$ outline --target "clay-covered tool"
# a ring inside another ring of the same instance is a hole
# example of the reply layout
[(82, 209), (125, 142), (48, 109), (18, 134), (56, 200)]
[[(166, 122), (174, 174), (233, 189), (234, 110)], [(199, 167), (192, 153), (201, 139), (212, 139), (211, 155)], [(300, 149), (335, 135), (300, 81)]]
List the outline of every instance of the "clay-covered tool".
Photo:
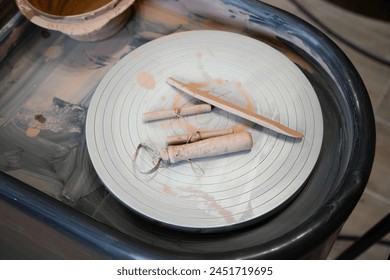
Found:
[(302, 138), (305, 136), (303, 134), (272, 120), (229, 102), (223, 99), (213, 95), (207, 92), (193, 87), (185, 83), (179, 81), (171, 77), (167, 77), (167, 83), (182, 91), (183, 92), (203, 101), (228, 112), (255, 123), (279, 133), (295, 138)]

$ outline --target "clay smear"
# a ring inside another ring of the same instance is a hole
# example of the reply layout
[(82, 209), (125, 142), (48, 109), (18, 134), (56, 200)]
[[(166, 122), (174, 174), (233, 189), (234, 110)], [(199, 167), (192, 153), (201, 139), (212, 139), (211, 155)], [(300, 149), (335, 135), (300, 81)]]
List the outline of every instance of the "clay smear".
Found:
[(204, 209), (208, 212), (216, 211), (220, 217), (221, 217), (225, 220), (227, 224), (233, 224), (235, 221), (232, 212), (223, 208), (212, 196), (205, 192), (200, 190), (194, 189), (192, 188), (183, 190), (184, 192), (188, 192), (190, 194), (186, 195), (180, 195), (174, 191), (171, 187), (167, 186), (164, 186), (163, 191), (165, 194), (175, 196), (179, 198), (186, 199), (199, 199), (207, 204), (210, 208), (211, 209)]
[[(256, 112), (255, 108), (255, 104), (252, 99), (251, 99), (249, 94), (242, 85), (241, 83), (237, 82), (236, 84), (235, 82), (235, 86), (239, 91), (240, 93), (243, 97), (246, 102), (246, 109), (252, 112)], [(247, 120), (243, 120), (243, 124), (241, 125), (236, 125), (233, 129), (237, 132), (246, 131), (247, 129), (251, 124), (251, 122)]]
[(148, 90), (150, 90), (154, 89), (156, 84), (154, 76), (147, 72), (143, 71), (144, 72), (139, 72), (137, 76), (137, 81), (140, 86)]
[(54, 46), (50, 46), (44, 54), (46, 60), (50, 60), (55, 59), (59, 57), (63, 54), (63, 47), (61, 46), (56, 45)]
[(30, 127), (30, 129), (29, 127), (26, 131), (26, 135), (31, 138), (33, 138), (37, 136), (40, 132), (40, 129)]

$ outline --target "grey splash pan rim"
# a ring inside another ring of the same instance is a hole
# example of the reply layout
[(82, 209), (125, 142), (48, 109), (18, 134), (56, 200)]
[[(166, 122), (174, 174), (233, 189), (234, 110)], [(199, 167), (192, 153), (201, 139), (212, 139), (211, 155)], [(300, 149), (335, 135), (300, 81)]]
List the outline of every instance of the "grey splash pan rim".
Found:
[[(365, 87), (356, 69), (342, 51), (325, 35), (304, 21), (284, 11), (254, 0), (224, 1), (224, 3), (239, 7), (244, 12), (252, 15), (251, 22), (260, 24), (266, 33), (288, 44), (297, 53), (306, 54), (305, 50), (295, 46), (286, 39), (290, 35), (314, 45), (318, 46), (317, 52), (309, 56), (313, 63), (327, 65), (326, 74), (334, 76), (332, 81), (345, 90), (340, 98), (349, 104), (348, 131), (340, 131), (350, 145), (348, 152), (348, 162), (343, 166), (344, 175), (335, 182), (337, 188), (333, 194), (327, 198), (319, 211), (284, 235), (265, 242), (259, 241), (256, 245), (239, 249), (225, 248), (220, 252), (210, 252), (206, 250), (190, 250), (182, 241), (180, 248), (155, 245), (122, 233), (115, 229), (101, 223), (11, 177), (4, 173), (0, 173), (0, 196), (6, 201), (35, 217), (44, 220), (63, 233), (78, 238), (83, 249), (101, 253), (105, 258), (136, 259), (144, 258), (153, 259), (167, 258), (176, 259), (180, 258), (189, 259), (233, 259), (237, 258), (256, 259), (292, 259), (310, 257), (314, 251), (325, 244), (327, 239), (334, 235), (348, 217), (363, 193), (371, 171), (375, 149), (375, 124), (371, 104)], [(171, 232), (150, 224), (145, 224), (143, 230), (165, 236), (175, 233), (175, 240), (185, 237), (197, 244), (207, 244), (207, 238), (217, 238), (212, 234), (199, 235)], [(250, 237), (256, 230), (251, 226), (251, 232), (246, 232)], [(235, 231), (234, 235), (242, 234), (242, 231)], [(324, 55), (320, 58), (314, 56), (319, 53)], [(64, 219), (58, 219), (58, 215), (62, 215)], [(224, 242), (229, 242), (229, 235)]]

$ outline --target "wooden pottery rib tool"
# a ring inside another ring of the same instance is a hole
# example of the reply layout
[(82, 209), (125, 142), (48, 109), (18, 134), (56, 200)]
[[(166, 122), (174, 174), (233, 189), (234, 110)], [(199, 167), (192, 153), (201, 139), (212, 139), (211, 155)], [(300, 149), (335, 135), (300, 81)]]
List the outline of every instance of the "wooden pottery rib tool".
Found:
[(265, 117), (250, 111), (227, 101), (218, 97), (212, 95), (205, 91), (194, 88), (190, 86), (171, 77), (167, 77), (167, 83), (182, 91), (183, 92), (203, 101), (228, 112), (260, 125), (267, 128), (279, 133), (295, 138), (302, 138), (305, 136), (303, 134), (290, 128), (283, 125)]

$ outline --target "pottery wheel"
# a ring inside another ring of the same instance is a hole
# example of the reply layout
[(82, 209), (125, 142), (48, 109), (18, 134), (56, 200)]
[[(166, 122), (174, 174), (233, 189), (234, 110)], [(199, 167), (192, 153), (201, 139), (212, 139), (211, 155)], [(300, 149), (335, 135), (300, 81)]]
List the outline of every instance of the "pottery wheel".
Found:
[[(299, 192), (310, 174), (318, 158), (322, 143), (323, 123), (320, 105), (313, 87), (299, 68), (280, 52), (260, 41), (239, 34), (217, 31), (189, 31), (166, 36), (143, 45), (119, 61), (107, 74), (98, 87), (91, 101), (87, 117), (86, 134), (89, 153), (94, 166), (100, 178), (113, 195), (130, 208), (151, 219), (168, 225), (189, 230), (217, 230), (242, 226), (268, 216), (278, 210)], [(162, 166), (150, 174), (143, 174), (140, 170), (152, 169), (155, 163), (155, 154), (166, 146), (165, 137), (189, 132), (218, 130), (232, 128), (236, 131), (249, 131), (254, 139), (251, 151), (198, 159)], [(253, 124), (222, 110), (215, 108), (209, 113), (150, 122), (144, 122), (142, 116), (144, 112), (175, 108), (200, 103), (193, 98), (185, 95), (167, 84), (165, 79), (170, 76), (188, 82), (254, 112), (265, 116), (304, 134), (304, 139), (294, 139)], [(150, 147), (139, 154), (134, 162), (134, 156), (140, 142)]]

